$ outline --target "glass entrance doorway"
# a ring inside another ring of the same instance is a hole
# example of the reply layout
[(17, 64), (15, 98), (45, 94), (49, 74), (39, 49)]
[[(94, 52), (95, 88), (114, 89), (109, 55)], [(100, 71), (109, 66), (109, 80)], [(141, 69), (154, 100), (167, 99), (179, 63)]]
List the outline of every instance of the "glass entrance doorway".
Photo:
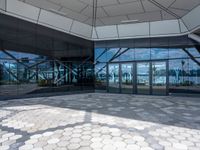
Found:
[(158, 61), (154, 62), (149, 62), (119, 63), (114, 63), (108, 64), (108, 70), (107, 68), (108, 74), (108, 92), (114, 93), (143, 94), (163, 95), (167, 95), (167, 66), (167, 62), (163, 61)]
[(137, 63), (137, 93), (140, 94), (150, 94), (150, 64), (149, 62), (145, 62), (143, 63)]
[(126, 64), (121, 64), (121, 92), (124, 93), (133, 93), (133, 65), (132, 63), (128, 63)]
[(120, 86), (119, 81), (119, 64), (109, 64), (108, 67), (108, 91), (111, 92), (115, 93), (119, 93), (120, 89), (119, 84)]
[(166, 95), (167, 93), (167, 69), (166, 62), (152, 62), (152, 94), (157, 95)]

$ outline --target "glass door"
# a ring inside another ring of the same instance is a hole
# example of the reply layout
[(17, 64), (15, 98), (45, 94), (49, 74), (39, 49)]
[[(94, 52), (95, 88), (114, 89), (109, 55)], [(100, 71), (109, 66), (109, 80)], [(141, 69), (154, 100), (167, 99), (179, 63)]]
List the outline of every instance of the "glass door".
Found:
[(140, 94), (150, 94), (150, 63), (148, 62), (140, 62), (142, 63), (137, 63), (137, 93)]
[(121, 77), (121, 92), (124, 93), (133, 93), (133, 65), (132, 63), (129, 63), (125, 64), (121, 64), (121, 75), (120, 73)]
[(120, 89), (119, 88), (120, 83), (119, 82), (119, 64), (108, 64), (108, 91), (111, 92), (115, 93), (119, 93)]
[(152, 62), (152, 94), (159, 95), (166, 95), (167, 93), (166, 82), (167, 84), (167, 75), (166, 62)]

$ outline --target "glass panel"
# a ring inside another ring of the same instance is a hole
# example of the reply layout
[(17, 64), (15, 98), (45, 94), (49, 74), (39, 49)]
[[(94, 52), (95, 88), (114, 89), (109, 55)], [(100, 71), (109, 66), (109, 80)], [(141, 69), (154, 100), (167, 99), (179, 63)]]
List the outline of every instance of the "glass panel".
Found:
[(161, 95), (166, 95), (166, 62), (153, 62), (152, 65), (152, 94)]
[(11, 96), (17, 95), (18, 84), (20, 83), (18, 77), (18, 65), (16, 61), (12, 60), (1, 60), (0, 63), (1, 75), (0, 80), (1, 80), (0, 84), (1, 88), (0, 86), (1, 91), (0, 92), (0, 96), (9, 96), (13, 95)]
[(151, 51), (151, 57), (152, 61), (154, 59), (168, 59), (169, 54), (168, 53), (168, 49), (160, 48), (152, 48)]
[(189, 79), (188, 74), (189, 76), (189, 70), (188, 70), (189, 68), (188, 59), (178, 59), (176, 60), (170, 60), (169, 63), (169, 91), (173, 93), (184, 93), (188, 91), (188, 87)]
[(0, 50), (0, 58), (7, 59), (11, 59), (4, 51)]
[(72, 83), (77, 84), (79, 79), (79, 77), (80, 73), (79, 75), (80, 69), (78, 68), (78, 64), (72, 64), (72, 73), (71, 71), (72, 75)]
[(148, 48), (136, 48), (135, 51), (135, 60), (150, 60), (150, 49)]
[(121, 83), (121, 92), (124, 93), (133, 93), (133, 65), (132, 63), (130, 64), (122, 64), (121, 67), (121, 77), (122, 75), (121, 80), (122, 80)]
[(146, 63), (138, 63), (137, 66), (137, 93), (140, 94), (150, 94), (150, 87), (149, 78), (150, 80), (149, 74), (150, 76), (149, 72), (150, 66), (148, 62), (144, 62)]
[(109, 92), (117, 92), (118, 94), (119, 90), (119, 64), (109, 64), (108, 68), (109, 72)]
[(123, 48), (121, 52), (120, 59), (120, 61), (133, 61), (134, 59), (134, 49), (130, 48)]
[(169, 58), (186, 58), (189, 56), (187, 54), (183, 49), (179, 48), (169, 48)]
[(192, 93), (200, 93), (200, 59), (196, 59), (196, 61), (189, 59), (189, 89), (188, 89), (189, 91), (187, 92)]
[(29, 60), (27, 59), (36, 60), (40, 60), (45, 58), (47, 57), (42, 56), (29, 53), (18, 52), (9, 50), (4, 50), (6, 51), (0, 51), (0, 58), (9, 59), (18, 59), (23, 61), (24, 60)]
[(200, 47), (194, 48), (196, 47), (192, 47), (190, 48), (186, 48), (187, 51), (194, 57), (200, 57)]
[(106, 73), (106, 63), (100, 63), (96, 65), (95, 68), (95, 78), (96, 76), (95, 80), (96, 79), (95, 89), (100, 90), (106, 90), (107, 85), (106, 82), (107, 84)]
[(107, 53), (107, 49), (103, 48), (96, 48), (95, 51), (95, 63), (102, 62), (107, 62), (107, 58), (106, 53)]
[(107, 62), (110, 62), (119, 61), (119, 56), (121, 55), (119, 55), (122, 50), (121, 48), (110, 48), (107, 52)]

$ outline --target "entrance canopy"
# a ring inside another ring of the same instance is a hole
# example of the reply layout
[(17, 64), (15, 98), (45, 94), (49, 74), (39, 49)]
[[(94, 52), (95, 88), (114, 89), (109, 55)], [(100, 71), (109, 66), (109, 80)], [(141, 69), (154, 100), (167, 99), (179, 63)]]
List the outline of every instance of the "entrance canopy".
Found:
[(200, 22), (198, 18), (200, 13), (200, 0), (125, 0), (55, 0), (0, 0), (1, 12), (10, 15), (24, 19), (32, 22), (50, 27), (74, 35), (87, 39), (92, 40), (120, 39), (129, 38), (151, 37), (166, 36), (176, 36), (190, 33), (199, 28)]

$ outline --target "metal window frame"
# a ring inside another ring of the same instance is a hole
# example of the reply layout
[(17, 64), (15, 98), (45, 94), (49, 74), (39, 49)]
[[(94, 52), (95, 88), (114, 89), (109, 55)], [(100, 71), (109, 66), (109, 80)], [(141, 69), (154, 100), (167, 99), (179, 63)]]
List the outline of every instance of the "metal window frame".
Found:
[(149, 64), (149, 94), (146, 95), (155, 95), (157, 94), (153, 94), (153, 87), (152, 80), (153, 76), (152, 65), (154, 62), (161, 62), (165, 63), (166, 69), (166, 90), (165, 95), (169, 95), (169, 60), (165, 59), (166, 60), (161, 59), (159, 60), (155, 60), (133, 61), (128, 61), (118, 62), (120, 61), (112, 62), (107, 62), (106, 65), (106, 71), (107, 77), (106, 75), (107, 85), (106, 90), (109, 94), (109, 65), (112, 64), (118, 64), (119, 66), (119, 91), (116, 93), (120, 93), (125, 94), (127, 93), (122, 93), (122, 74), (121, 76), (122, 70), (122, 64), (132, 64), (133, 69), (132, 71), (133, 77), (132, 90), (132, 94), (138, 94), (137, 81), (137, 67), (138, 63), (143, 63), (148, 62)]

